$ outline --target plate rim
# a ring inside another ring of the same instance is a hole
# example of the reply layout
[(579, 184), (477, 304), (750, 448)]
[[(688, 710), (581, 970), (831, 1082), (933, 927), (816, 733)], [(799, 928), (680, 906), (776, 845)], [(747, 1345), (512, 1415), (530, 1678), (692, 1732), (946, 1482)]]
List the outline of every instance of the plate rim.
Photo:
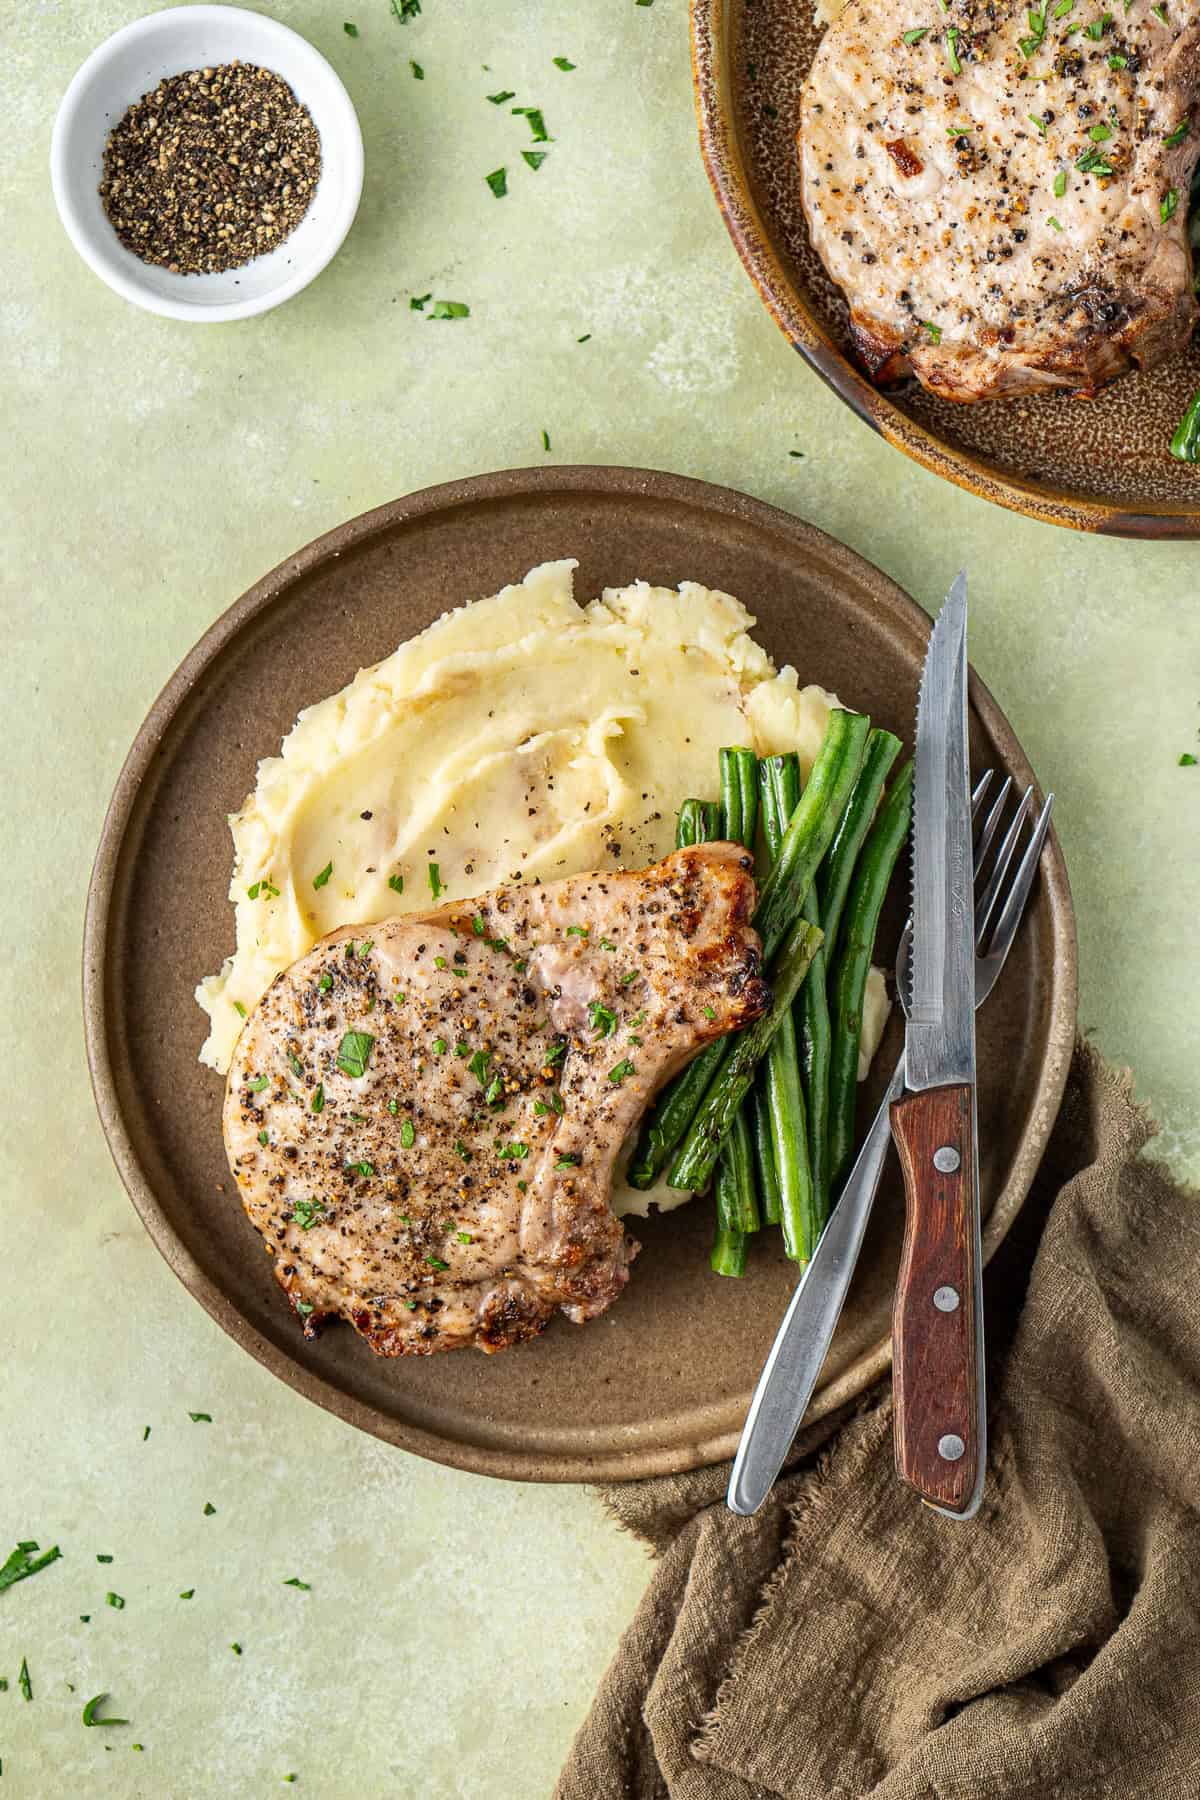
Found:
[[(569, 464), (497, 471), (439, 483), (392, 500), (331, 528), (274, 567), (222, 612), (185, 655), (150, 707), (125, 757), (106, 811), (87, 893), (82, 945), (82, 999), (85, 1047), (95, 1103), (110, 1154), (135, 1211), (169, 1268), (221, 1329), (275, 1376), (331, 1414), (391, 1444), (446, 1466), (506, 1479), (556, 1483), (641, 1478), (715, 1464), (732, 1457), (739, 1433), (720, 1434), (692, 1446), (682, 1460), (677, 1446), (597, 1453), (510, 1449), (444, 1437), (420, 1425), (387, 1416), (298, 1362), (256, 1329), (178, 1239), (122, 1113), (110, 1046), (108, 943), (114, 919), (113, 898), (141, 791), (168, 730), (204, 675), (234, 639), (310, 570), (399, 525), (471, 504), (583, 490), (687, 504), (789, 536), (800, 546), (820, 543), (825, 556), (881, 582), (900, 612), (927, 629), (930, 617), (898, 584), (851, 548), (796, 515), (733, 489), (661, 471), (616, 465)], [(1054, 942), (1050, 1023), (1036, 1084), (1037, 1109), (984, 1226), (985, 1262), (998, 1247), (1027, 1197), (1061, 1103), (1074, 1043), (1077, 1002), (1077, 956), (1074, 912), (1061, 848), (1052, 828), (1041, 875)], [(891, 1366), (890, 1337), (867, 1348), (834, 1380), (818, 1389), (806, 1418), (810, 1423), (860, 1395)], [(1036, 781), (1019, 742), (989, 690), (971, 670), (970, 702), (1019, 778)]]
[(997, 466), (950, 444), (894, 404), (884, 392), (874, 387), (834, 342), (784, 268), (755, 199), (742, 154), (737, 108), (732, 103), (727, 50), (734, 0), (689, 0), (693, 85), (701, 157), (722, 218), (754, 288), (790, 344), (862, 422), (919, 465), (968, 492), (1039, 521), (1091, 533), (1154, 541), (1200, 539), (1200, 501), (1192, 508), (1149, 502), (1135, 513), (1072, 491), (1057, 492), (1043, 484), (999, 471)]

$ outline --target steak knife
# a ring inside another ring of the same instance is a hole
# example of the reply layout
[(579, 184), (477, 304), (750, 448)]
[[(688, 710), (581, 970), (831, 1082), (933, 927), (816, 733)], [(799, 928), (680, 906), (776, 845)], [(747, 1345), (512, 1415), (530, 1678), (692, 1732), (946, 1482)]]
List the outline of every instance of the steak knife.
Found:
[(969, 1519), (981, 1503), (986, 1457), (981, 1238), (977, 1144), (972, 827), (967, 729), (967, 598), (965, 572), (957, 577), (933, 630), (921, 682), (915, 756), (912, 886), (911, 1002), (905, 1042), (906, 1091), (891, 1107), (891, 1125), (903, 1172), (907, 1205), (906, 1227), (893, 1319), (895, 1454), (898, 1473), (927, 1503), (950, 1517)]

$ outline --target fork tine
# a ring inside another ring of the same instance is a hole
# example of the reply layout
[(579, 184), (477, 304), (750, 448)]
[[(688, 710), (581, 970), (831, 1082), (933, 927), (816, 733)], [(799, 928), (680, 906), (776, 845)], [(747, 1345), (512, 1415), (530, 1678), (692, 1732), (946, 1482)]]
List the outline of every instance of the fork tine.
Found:
[(1002, 889), (1007, 872), (1017, 848), (1024, 822), (1031, 808), (1033, 791), (1031, 786), (1022, 795), (1010, 825), (997, 849), (993, 869), (975, 913), (976, 948), (978, 952), (984, 941), (990, 918)]
[(994, 776), (994, 769), (987, 769), (983, 773), (976, 785), (972, 795), (972, 825), (977, 822), (979, 812)]
[(974, 854), (974, 864), (977, 880), (981, 876), (989, 848), (998, 828), (1013, 785), (1012, 777), (1008, 776), (1004, 781), (997, 797), (990, 808), (985, 819)]
[(1022, 915), (1039, 862), (1049, 826), (1055, 795), (1050, 792), (1034, 825), (1031, 839), (1024, 853), (996, 923), (988, 953), (990, 960), (999, 959), (1001, 965), (1006, 957)]

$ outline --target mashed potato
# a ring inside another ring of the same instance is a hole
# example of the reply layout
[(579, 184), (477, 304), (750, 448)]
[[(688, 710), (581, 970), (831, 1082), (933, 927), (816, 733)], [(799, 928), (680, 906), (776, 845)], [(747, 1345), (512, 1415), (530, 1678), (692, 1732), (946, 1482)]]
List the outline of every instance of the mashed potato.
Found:
[[(755, 622), (736, 599), (690, 582), (673, 591), (637, 582), (582, 605), (573, 598), (573, 561), (534, 568), (521, 583), (447, 614), (335, 694), (303, 712), (276, 756), (260, 762), (256, 788), (230, 820), (236, 857), (229, 895), (235, 907), (236, 951), (195, 993), (211, 1022), (200, 1060), (224, 1074), (243, 1020), (274, 978), (327, 932), (516, 881), (547, 880), (605, 866), (639, 867), (673, 848), (675, 813), (685, 796), (715, 797), (719, 746), (747, 742), (763, 755), (796, 750), (807, 773), (819, 748), (834, 697), (817, 686), (800, 687), (794, 668), (778, 670), (749, 634)], [(865, 1003), (863, 1073), (887, 1019), (883, 978), (872, 970)], [(643, 1195), (620, 1186), (613, 1209), (645, 1212), (648, 1200), (670, 1206), (685, 1197), (664, 1188)]]

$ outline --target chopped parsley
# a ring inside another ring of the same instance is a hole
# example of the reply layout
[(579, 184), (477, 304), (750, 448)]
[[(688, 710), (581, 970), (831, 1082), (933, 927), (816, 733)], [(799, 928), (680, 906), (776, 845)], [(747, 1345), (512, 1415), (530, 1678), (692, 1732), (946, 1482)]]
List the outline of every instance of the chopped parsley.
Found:
[(180, 1591), (179, 1598), (185, 1600), (189, 1600), (194, 1597), (195, 1591), (194, 1589)]
[(1111, 176), (1113, 172), (1112, 167), (1098, 150), (1088, 148), (1076, 162), (1075, 166), (1078, 171), (1085, 174), (1091, 173), (1101, 177)]
[(1052, 15), (1056, 20), (1066, 16), (1072, 11), (1075, 4), (1075, 0), (1058, 0)]
[(398, 894), (402, 894), (404, 890), (404, 880), (402, 875), (394, 874), (388, 877), (388, 887)]
[(1183, 767), (1188, 767), (1197, 766), (1197, 757), (1193, 754), (1189, 752), (1184, 752), (1180, 754), (1178, 761), (1178, 766)]
[(635, 1072), (635, 1065), (628, 1059), (621, 1059), (609, 1072), (609, 1081), (619, 1086), (627, 1077)]
[(715, 1009), (710, 1006), (706, 1005), (701, 1008), (704, 1017), (710, 1020), (715, 1020), (717, 1015)]
[(1105, 12), (1100, 18), (1089, 22), (1085, 29), (1086, 36), (1093, 41), (1099, 41), (1102, 37), (1106, 28), (1113, 21), (1111, 12)]
[(297, 1300), (295, 1303), (295, 1310), (301, 1318), (307, 1319), (314, 1312), (314, 1304), (303, 1300)]
[(447, 959), (439, 955), (434, 958), (435, 967), (440, 970), (447, 968)]
[(303, 1591), (311, 1591), (311, 1584), (294, 1577), (286, 1579), (282, 1584), (299, 1589)]
[(300, 1060), (293, 1051), (288, 1050), (287, 1055), (287, 1059), (293, 1073), (299, 1079), (303, 1078), (304, 1071), (303, 1066)]
[(247, 888), (247, 897), (255, 901), (259, 896), (260, 892), (266, 897), (279, 897), (280, 890), (266, 877), (257, 881)]
[(394, 1096), (387, 1101), (387, 1110), (392, 1116), (396, 1116), (399, 1109), (398, 1102)]
[(269, 1077), (263, 1074), (254, 1078), (247, 1083), (248, 1089), (252, 1092), (258, 1093), (264, 1091), (269, 1085)]
[(333, 985), (333, 978), (331, 973), (325, 970), (320, 977), (318, 983), (319, 991), (326, 992), (330, 991)]
[(551, 141), (549, 137), (541, 110), (533, 107), (522, 106), (510, 109), (513, 114), (525, 116), (529, 125), (534, 142), (540, 142)]
[(1164, 25), (1168, 24), (1166, 9), (1165, 5), (1158, 4), (1151, 7), (1152, 14)]
[(439, 864), (431, 861), (428, 865), (427, 872), (428, 883), (432, 897), (436, 900), (444, 890), (444, 885), (441, 879)]
[(421, 0), (390, 0), (390, 12), (400, 23), (405, 24), (421, 14), (422, 6)]
[(548, 453), (551, 449), (551, 441), (548, 433), (544, 428), (541, 432), (541, 437), (544, 451)]
[[(212, 1416), (206, 1412), (197, 1412), (189, 1411), (188, 1416), (192, 1422), (213, 1422)], [(98, 1560), (111, 1560), (111, 1558), (104, 1559), (99, 1557)]]
[(614, 952), (618, 948), (615, 944), (606, 938), (601, 938), (599, 942), (601, 949), (608, 952)]
[(552, 59), (555, 66), (563, 72), (569, 72), (576, 69), (576, 65), (564, 56), (557, 56)]
[(503, 1105), (503, 1080), (499, 1074), (493, 1076), (484, 1093), (484, 1102), (490, 1107)]
[(634, 970), (629, 972), (621, 978), (620, 985), (626, 987), (632, 984), (638, 977), (639, 971)]
[(504, 90), (494, 94), (488, 95), (487, 98), (493, 105), (499, 106), (516, 97), (514, 91)]
[(0, 1569), (0, 1592), (45, 1568), (61, 1557), (61, 1550), (55, 1546), (35, 1557), (33, 1553), (38, 1551), (39, 1545), (32, 1540), (19, 1543)]
[(606, 1038), (611, 1036), (615, 1032), (618, 1022), (617, 1015), (597, 1000), (588, 1004), (588, 1011), (593, 1029), (597, 1035)]
[(463, 1040), (459, 1040), (454, 1047), (455, 1055), (460, 1058), (467, 1056), (470, 1048), (469, 1044)]
[(82, 1721), (85, 1727), (100, 1727), (129, 1724), (129, 1719), (113, 1717), (102, 1718), (97, 1715), (102, 1704), (108, 1697), (107, 1693), (103, 1692), (96, 1695), (85, 1704), (82, 1711)]
[(958, 44), (960, 33), (958, 27), (949, 27), (946, 31), (946, 51), (948, 64), (952, 73), (956, 75), (960, 74), (962, 65), (958, 53)]
[(348, 37), (355, 38), (359, 37), (359, 30), (356, 24), (346, 21), (343, 25), (343, 31)]
[(424, 71), (422, 66), (414, 60), (410, 59), (410, 69), (415, 80), (424, 81)]
[(552, 1114), (560, 1116), (565, 1112), (565, 1106), (560, 1093), (552, 1089), (547, 1100), (540, 1099), (535, 1100), (534, 1110), (535, 1116), (546, 1116)]
[(375, 1039), (373, 1035), (359, 1031), (352, 1031), (345, 1034), (340, 1042), (337, 1054), (337, 1064), (340, 1070), (353, 1078), (361, 1078), (365, 1074)]
[(565, 1056), (566, 1046), (564, 1042), (559, 1041), (551, 1046), (544, 1059), (544, 1066), (553, 1067), (562, 1062)]
[(323, 1084), (319, 1084), (313, 1094), (310, 1104), (311, 1113), (318, 1114), (323, 1110), (325, 1102), (325, 1097)]
[(577, 925), (572, 925), (566, 929), (565, 935), (568, 937), (577, 936), (586, 940), (590, 937), (590, 928)]
[(293, 1220), (305, 1231), (311, 1229), (325, 1212), (324, 1202), (302, 1199), (294, 1202), (292, 1216)]
[(1108, 67), (1112, 70), (1118, 70), (1126, 68), (1128, 65), (1127, 59), (1122, 53), (1111, 53), (1108, 58)]
[(406, 1119), (401, 1123), (399, 1137), (402, 1148), (411, 1149), (415, 1143), (415, 1129), (411, 1119)]
[(498, 198), (505, 197), (508, 193), (506, 168), (502, 167), (485, 176), (485, 180), (494, 197)]
[(906, 31), (902, 35), (902, 40), (906, 45), (913, 46), (920, 42), (928, 32), (929, 27), (921, 27)]
[(942, 337), (942, 333), (941, 328), (931, 321), (920, 321), (921, 329), (925, 331), (929, 336), (932, 343), (936, 346), (940, 344)]
[(110, 1607), (116, 1610), (123, 1610), (126, 1604), (125, 1599), (118, 1594), (110, 1591), (105, 1596), (106, 1604)]
[(33, 1696), (31, 1679), (26, 1660), (23, 1656), (18, 1678), (18, 1686), (26, 1702), (31, 1701)]
[(1055, 230), (1060, 232), (1064, 229), (1060, 222), (1053, 214), (1047, 217), (1049, 225)]
[[(235, 1641), (231, 1643), (230, 1647), (234, 1654), (241, 1657), (243, 1653), (243, 1649), (240, 1643)], [(393, 0), (393, 4), (396, 2)]]
[(1110, 125), (1102, 121), (1089, 128), (1089, 138), (1094, 142), (1104, 142), (1114, 137), (1114, 130)]
[(1172, 187), (1165, 194), (1160, 205), (1160, 218), (1163, 223), (1169, 221), (1178, 208), (1178, 191)]
[(453, 1147), (456, 1154), (465, 1162), (470, 1162), (472, 1159), (472, 1153), (460, 1140), (456, 1140)]
[(486, 1085), (488, 1077), (488, 1070), (490, 1062), (490, 1054), (480, 1049), (472, 1057), (467, 1066), (469, 1072), (475, 1075), (482, 1085)]
[[(590, 341), (592, 334), (588, 333), (577, 338), (577, 343), (582, 344)], [(530, 160), (535, 153), (525, 152), (526, 160)], [(539, 161), (543, 159), (539, 156)]]
[(581, 1159), (577, 1154), (569, 1153), (564, 1153), (556, 1162), (554, 1166), (556, 1170), (563, 1170), (578, 1167)]
[(449, 1264), (439, 1258), (431, 1256), (424, 1257), (425, 1263), (436, 1271), (443, 1272), (449, 1269)]
[(1028, 116), (1029, 120), (1036, 128), (1041, 136), (1046, 136), (1048, 128), (1048, 122), (1045, 118), (1030, 114)]
[(426, 304), (432, 297), (432, 293), (427, 293), (421, 296), (410, 296), (410, 310), (423, 311)]
[(233, 1003), (235, 1009), (241, 1018), (245, 1019), (247, 1016), (247, 1010), (242, 1002), (235, 1000)]
[(147, 1441), (151, 1434), (151, 1427), (148, 1425), (144, 1427), (143, 1436), (143, 1442)]
[(504, 1146), (498, 1151), (499, 1160), (510, 1160), (521, 1161), (529, 1156), (529, 1145), (519, 1141), (513, 1141)]
[(269, 1132), (265, 1127), (257, 1135), (257, 1140), (263, 1148), (267, 1147), (269, 1143)]
[(1188, 138), (1190, 126), (1189, 120), (1185, 117), (1170, 135), (1164, 137), (1164, 144), (1169, 148), (1176, 147)]
[(217, 1510), (211, 1503), (206, 1501), (203, 1510), (204, 1516), (208, 1517), (215, 1516)]
[(333, 870), (333, 864), (330, 860), (325, 866), (313, 879), (312, 883), (314, 890), (320, 890), (327, 884), (331, 877)]
[(1068, 176), (1066, 171), (1060, 169), (1055, 176), (1053, 186), (1053, 191), (1056, 197), (1061, 197), (1066, 193), (1068, 182)]
[(458, 1243), (469, 1244), (474, 1241), (472, 1234), (461, 1230), (455, 1233)]
[(432, 1049), (435, 1055), (441, 1056), (445, 1054), (449, 1048), (448, 1041), (441, 1037), (437, 1037), (432, 1040)]
[[(1044, 9), (1040, 11), (1031, 8), (1027, 12), (1027, 18), (1030, 29), (1030, 35), (1019, 40), (1019, 47), (1023, 56), (1028, 60), (1041, 45), (1045, 37), (1046, 27), (1046, 17)], [(946, 34), (949, 39), (950, 30)]]
[(470, 308), (468, 304), (457, 301), (447, 300), (436, 300), (430, 313), (426, 316), (433, 320), (456, 320), (470, 317)]

